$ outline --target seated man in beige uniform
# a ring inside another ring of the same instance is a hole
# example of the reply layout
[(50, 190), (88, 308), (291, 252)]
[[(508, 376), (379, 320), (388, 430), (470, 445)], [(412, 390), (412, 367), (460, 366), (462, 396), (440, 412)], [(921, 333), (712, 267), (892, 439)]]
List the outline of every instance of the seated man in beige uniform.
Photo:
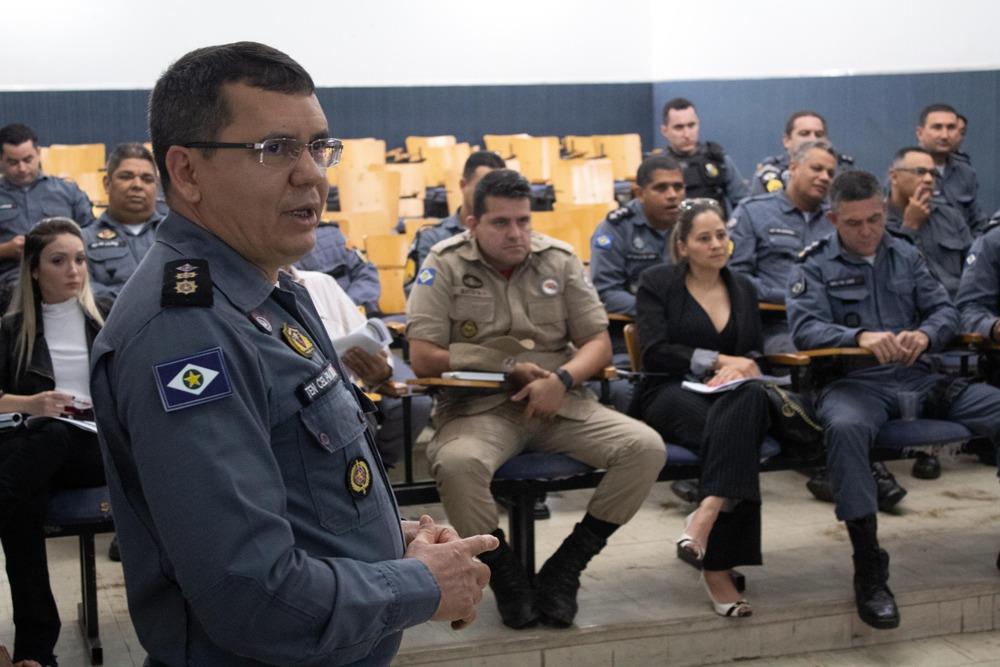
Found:
[[(476, 187), (472, 213), (465, 221), (468, 230), (434, 245), (416, 279), (407, 308), (412, 369), (422, 378), (456, 370), (506, 371), (511, 389), (490, 393), (444, 390), (435, 411), (437, 430), (426, 452), (448, 517), (460, 535), (492, 532), (502, 543), (496, 551), (479, 556), (491, 569), (491, 583), (504, 624), (518, 629), (540, 621), (560, 628), (571, 625), (576, 613), (580, 575), (590, 559), (604, 547), (609, 536), (636, 513), (665, 462), (665, 447), (659, 435), (644, 424), (601, 405), (582, 383), (612, 361), (607, 316), (586, 272), (569, 245), (531, 231), (530, 184), (514, 171), (503, 169), (486, 174)], [(506, 461), (526, 448), (565, 454), (607, 472), (590, 501), (586, 515), (538, 573), (533, 587), (498, 526), (498, 512), (489, 487), (494, 472)]]

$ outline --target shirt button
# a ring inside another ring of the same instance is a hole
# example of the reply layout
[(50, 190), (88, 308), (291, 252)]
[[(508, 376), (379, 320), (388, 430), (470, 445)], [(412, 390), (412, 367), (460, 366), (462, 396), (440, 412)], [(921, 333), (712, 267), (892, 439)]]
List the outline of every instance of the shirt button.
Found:
[(320, 433), (319, 438), (320, 443), (325, 446), (330, 444), (330, 440), (329, 436), (325, 433)]

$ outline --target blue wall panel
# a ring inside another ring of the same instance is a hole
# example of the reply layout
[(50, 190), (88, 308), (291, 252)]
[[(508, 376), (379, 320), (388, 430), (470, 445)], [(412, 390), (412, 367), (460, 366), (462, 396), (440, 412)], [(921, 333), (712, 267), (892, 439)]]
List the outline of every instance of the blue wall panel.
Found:
[[(691, 98), (699, 106), (704, 137), (721, 142), (730, 151), (747, 178), (760, 158), (780, 151), (783, 123), (788, 114), (800, 108), (813, 108), (828, 117), (832, 138), (840, 150), (854, 156), (857, 164), (883, 176), (895, 149), (914, 143), (914, 128), (920, 107), (935, 101), (947, 101), (966, 113), (971, 123), (965, 147), (980, 175), (982, 206), (990, 213), (1000, 206), (1000, 71), (981, 72), (785, 79), (604, 84), (363, 88), (325, 88), (317, 92), (335, 135), (345, 137), (375, 136), (385, 139), (390, 147), (401, 146), (406, 135), (454, 134), (461, 140), (479, 143), (484, 133), (525, 132), (542, 135), (638, 132), (645, 150), (664, 145), (659, 133), (660, 108), (669, 97), (680, 95)], [(0, 92), (0, 124), (19, 120), (35, 126), (43, 143), (103, 142), (111, 146), (122, 141), (145, 140), (147, 91)]]
[(853, 156), (857, 164), (884, 179), (892, 156), (898, 148), (916, 143), (914, 132), (920, 109), (933, 102), (949, 102), (969, 118), (970, 124), (963, 149), (970, 155), (979, 175), (981, 204), (988, 215), (1000, 206), (1000, 71), (758, 80), (661, 82), (653, 85), (654, 118), (650, 132), (655, 134), (658, 147), (665, 143), (658, 133), (662, 107), (670, 97), (685, 96), (696, 104), (702, 124), (702, 138), (720, 142), (734, 158), (746, 178), (750, 177), (759, 159), (782, 151), (781, 139), (786, 118), (796, 110), (807, 108), (823, 114), (828, 121), (831, 138), (840, 151)]

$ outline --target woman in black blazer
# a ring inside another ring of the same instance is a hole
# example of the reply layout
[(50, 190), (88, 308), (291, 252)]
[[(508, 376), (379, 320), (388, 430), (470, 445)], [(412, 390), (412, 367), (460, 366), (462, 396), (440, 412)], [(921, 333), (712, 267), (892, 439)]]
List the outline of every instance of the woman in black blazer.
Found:
[(681, 215), (671, 235), (671, 250), (675, 265), (658, 265), (642, 273), (637, 296), (637, 330), (642, 353), (642, 370), (649, 374), (638, 389), (632, 410), (660, 433), (665, 440), (699, 453), (702, 462), (699, 507), (689, 516), (678, 544), (703, 561), (703, 580), (716, 612), (725, 616), (749, 616), (753, 610), (740, 596), (729, 575), (733, 566), (761, 564), (760, 539), (759, 449), (770, 425), (768, 401), (761, 383), (749, 382), (723, 393), (706, 395), (681, 388), (681, 381), (688, 379), (715, 386), (731, 381), (761, 375), (756, 360), (763, 345), (756, 292), (750, 281), (726, 268), (729, 255), (729, 239), (721, 209), (713, 200), (697, 199), (683, 201)]
[[(87, 264), (80, 228), (67, 218), (50, 218), (40, 222), (25, 236), (19, 279), (8, 314), (0, 322), (0, 412), (55, 417), (84, 412), (90, 408), (89, 373), (89, 351), (104, 319), (90, 291)], [(49, 583), (43, 528), (51, 489), (104, 485), (104, 473), (96, 434), (56, 420), (47, 420), (37, 427), (21, 426), (0, 436), (0, 534), (11, 591), (15, 634), (14, 662), (56, 665), (54, 650), (61, 624)]]

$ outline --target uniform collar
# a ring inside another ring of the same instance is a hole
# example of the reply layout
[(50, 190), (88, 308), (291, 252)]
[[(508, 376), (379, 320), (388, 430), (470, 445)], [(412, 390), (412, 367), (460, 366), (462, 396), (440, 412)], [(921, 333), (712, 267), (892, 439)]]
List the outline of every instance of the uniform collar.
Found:
[(26, 186), (17, 186), (7, 180), (6, 178), (0, 177), (0, 187), (9, 191), (15, 191), (22, 190), (26, 191), (31, 189), (41, 182), (50, 179), (50, 177), (40, 170), (38, 176), (35, 181)]
[[(831, 247), (833, 254), (853, 264), (868, 265), (868, 262), (862, 257), (851, 252), (841, 245), (838, 234), (835, 230), (832, 234)], [(892, 250), (897, 242), (888, 231), (885, 231), (881, 240), (877, 248), (874, 265), (878, 265), (886, 254)]]
[[(470, 262), (477, 262), (485, 266), (495, 270), (483, 257), (479, 250), (478, 245), (468, 229), (461, 233), (465, 236), (464, 241), (456, 251), (459, 257)], [(530, 264), (536, 254), (552, 246), (551, 240), (547, 237), (537, 232), (532, 232), (530, 252), (523, 262), (515, 268), (515, 272), (522, 267)]]
[(275, 286), (256, 265), (252, 264), (210, 231), (172, 210), (159, 226), (156, 239), (187, 258), (198, 258), (207, 260), (214, 287), (218, 289), (241, 311), (248, 312), (265, 301)]
[(626, 204), (626, 207), (632, 210), (634, 214), (630, 219), (633, 224), (645, 226), (652, 228), (648, 221), (641, 203), (638, 198), (634, 198)]
[(442, 220), (440, 224), (445, 228), (457, 233), (465, 230), (465, 227), (461, 221), (462, 212), (460, 207), (455, 213)]
[[(98, 220), (98, 224), (107, 226), (122, 232), (129, 226), (113, 218), (106, 209)], [(160, 222), (164, 221), (165, 216), (154, 210), (153, 215), (148, 219), (140, 224), (149, 226), (149, 228), (156, 229)]]
[(790, 213), (794, 212), (800, 214), (807, 213), (810, 217), (810, 221), (823, 215), (827, 212), (829, 206), (826, 201), (821, 202), (819, 207), (815, 211), (807, 212), (797, 208), (788, 196), (785, 188), (776, 192), (776, 198), (780, 202), (783, 213)]

